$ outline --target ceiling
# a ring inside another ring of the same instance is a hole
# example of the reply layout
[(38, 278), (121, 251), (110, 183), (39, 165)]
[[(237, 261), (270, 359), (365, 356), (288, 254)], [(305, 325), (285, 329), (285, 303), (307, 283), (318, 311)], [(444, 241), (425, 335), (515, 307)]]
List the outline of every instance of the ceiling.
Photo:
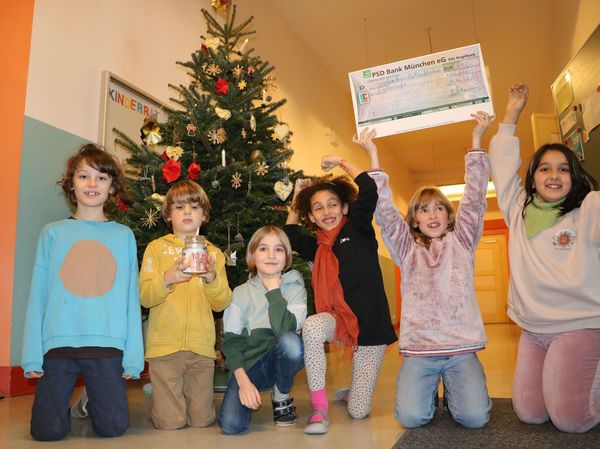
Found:
[[(555, 1), (547, 0), (336, 0), (271, 0), (271, 4), (297, 33), (331, 78), (347, 94), (348, 104), (343, 106), (348, 113), (349, 120), (353, 120), (347, 73), (365, 68), (389, 63), (479, 42), (489, 71), (495, 110), (503, 114), (505, 94), (512, 83), (523, 81), (529, 84), (531, 92), (529, 104), (530, 112), (552, 112), (552, 105), (549, 86), (561, 70), (554, 57), (556, 12)], [(464, 175), (464, 152), (470, 145), (471, 122), (465, 122), (387, 137), (382, 142), (383, 151), (391, 152), (395, 158), (409, 170), (415, 185), (461, 183)], [(531, 147), (531, 133), (524, 129), (522, 143), (524, 147)]]

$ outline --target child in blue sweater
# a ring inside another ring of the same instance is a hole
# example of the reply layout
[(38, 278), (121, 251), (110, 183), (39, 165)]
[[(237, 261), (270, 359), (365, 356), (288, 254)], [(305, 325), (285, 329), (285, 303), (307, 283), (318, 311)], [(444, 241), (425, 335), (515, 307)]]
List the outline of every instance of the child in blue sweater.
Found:
[(69, 402), (79, 375), (85, 380), (89, 402), (87, 406), (95, 433), (103, 438), (122, 435), (128, 426), (128, 411), (126, 379), (139, 378), (144, 363), (139, 296), (137, 254), (134, 236), (130, 229), (107, 218), (104, 209), (107, 200), (121, 198), (125, 192), (125, 177), (115, 158), (92, 144), (86, 144), (68, 160), (66, 170), (59, 183), (67, 200), (74, 209), (73, 217), (45, 225), (39, 239), (25, 324), (22, 366), (26, 377), (38, 379), (32, 412), (30, 433), (34, 439), (46, 441), (63, 439), (70, 431)]

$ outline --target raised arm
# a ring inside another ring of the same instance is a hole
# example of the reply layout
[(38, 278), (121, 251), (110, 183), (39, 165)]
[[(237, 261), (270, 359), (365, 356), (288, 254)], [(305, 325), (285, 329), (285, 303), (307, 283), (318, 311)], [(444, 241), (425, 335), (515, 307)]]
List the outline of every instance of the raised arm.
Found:
[(455, 228), (456, 235), (463, 246), (469, 251), (473, 251), (482, 235), (484, 214), (486, 210), (486, 195), (489, 176), (489, 168), (488, 159), (481, 147), (481, 139), (495, 118), (484, 112), (480, 111), (472, 115), (475, 124), (472, 134), (472, 147), (467, 153), (465, 160), (465, 191), (458, 210)]
[(504, 117), (498, 128), (497, 134), (491, 139), (489, 152), (490, 166), (495, 187), (499, 207), (504, 216), (506, 223), (510, 226), (511, 218), (513, 213), (519, 213), (522, 196), (524, 192), (518, 171), (521, 164), (519, 140), (515, 135), (516, 124), (522, 111), (527, 103), (528, 95), (528, 87), (523, 84), (516, 84), (510, 88)]
[(364, 128), (361, 132), (359, 136), (355, 134), (352, 139), (353, 142), (361, 146), (367, 153), (370, 159), (371, 169), (380, 169), (380, 164), (378, 156), (378, 150), (375, 144), (372, 139), (376, 136), (376, 129), (370, 130), (368, 128)]
[(337, 166), (341, 168), (353, 179), (357, 177), (362, 171), (352, 164), (339, 156), (323, 156), (321, 163), (321, 168), (327, 172), (331, 170)]

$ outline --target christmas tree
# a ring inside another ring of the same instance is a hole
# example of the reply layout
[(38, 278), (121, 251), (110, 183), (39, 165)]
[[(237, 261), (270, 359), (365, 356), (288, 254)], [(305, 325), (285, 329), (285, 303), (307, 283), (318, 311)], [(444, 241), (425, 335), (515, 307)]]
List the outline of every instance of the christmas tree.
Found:
[[(170, 100), (177, 106), (169, 111), (167, 123), (158, 123), (155, 117), (147, 118), (143, 123), (140, 142), (116, 130), (116, 143), (128, 151), (127, 167), (130, 197), (126, 202), (121, 202), (117, 219), (130, 227), (136, 235), (140, 260), (147, 243), (170, 232), (160, 215), (161, 202), (169, 187), (178, 180), (193, 179), (205, 189), (211, 203), (210, 220), (200, 231), (208, 240), (223, 250), (226, 256), (228, 280), (232, 288), (246, 281), (245, 245), (253, 232), (261, 226), (268, 224), (283, 226), (295, 179), (304, 175), (287, 167), (287, 163), (293, 153), (289, 141), (291, 134), (287, 124), (279, 121), (275, 112), (285, 103), (286, 99), (271, 101), (277, 83), (273, 74), (274, 67), (255, 54), (248, 44), (247, 36), (256, 32), (249, 29), (253, 17), (236, 26), (236, 9), (234, 5), (228, 8), (226, 21), (222, 26), (207, 10), (201, 10), (207, 22), (207, 36), (202, 36), (201, 48), (193, 53), (189, 62), (176, 62), (188, 70), (189, 84), (170, 85), (178, 95)], [(218, 8), (227, 7), (226, 2), (212, 2)], [(307, 274), (306, 263), (295, 267)]]

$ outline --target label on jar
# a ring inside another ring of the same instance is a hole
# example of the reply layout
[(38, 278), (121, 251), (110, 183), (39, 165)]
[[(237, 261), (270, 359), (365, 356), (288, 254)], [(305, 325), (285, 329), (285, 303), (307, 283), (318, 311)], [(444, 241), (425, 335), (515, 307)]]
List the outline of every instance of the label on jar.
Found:
[(200, 274), (208, 272), (208, 253), (205, 248), (200, 245), (196, 247), (192, 248), (185, 248), (183, 251), (183, 255), (187, 263), (189, 263), (189, 267), (185, 268), (182, 272), (189, 274)]

